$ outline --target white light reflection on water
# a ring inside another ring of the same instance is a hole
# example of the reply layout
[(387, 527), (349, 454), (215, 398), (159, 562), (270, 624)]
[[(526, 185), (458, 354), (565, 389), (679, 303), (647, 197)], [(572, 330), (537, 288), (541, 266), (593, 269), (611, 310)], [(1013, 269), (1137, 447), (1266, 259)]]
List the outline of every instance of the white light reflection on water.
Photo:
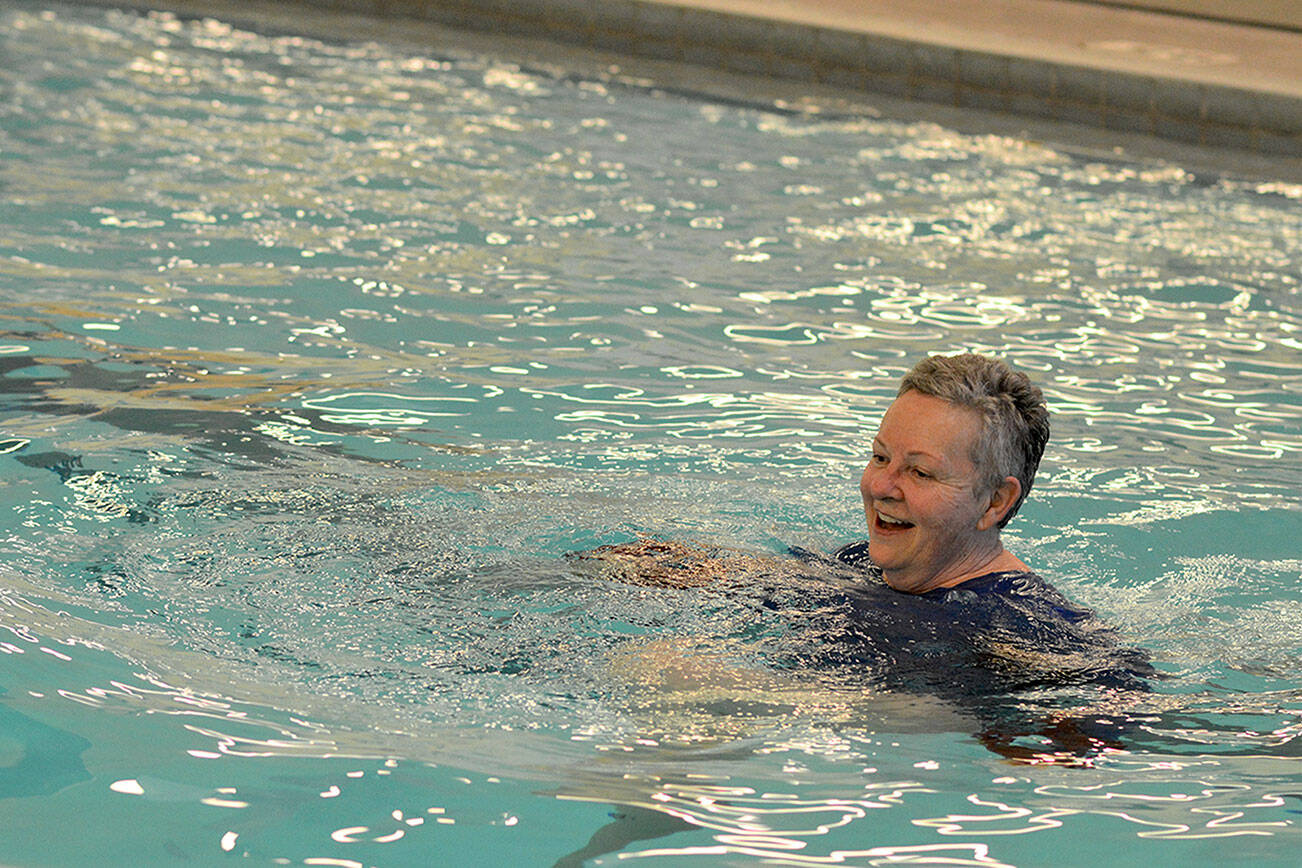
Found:
[[(431, 851), (561, 862), (595, 836), (589, 858), (769, 859), (787, 864), (1039, 864), (1047, 846), (1083, 836), (1158, 865), (1239, 857), (1284, 865), (1296, 836), (1295, 756), (1299, 737), (1299, 351), (1297, 186), (869, 116), (820, 117), (665, 95), (611, 71), (585, 76), (420, 45), (263, 34), (217, 21), (16, 4), (4, 13), (0, 177), (9, 207), (0, 244), (2, 467), (11, 507), (0, 530), (6, 734), (0, 789), (23, 824), (89, 823), (104, 841), (148, 827), (184, 855), (226, 853), (312, 864), (426, 864)], [(564, 554), (643, 534), (690, 538), (747, 556), (780, 554), (791, 542), (827, 550), (861, 532), (854, 485), (866, 440), (902, 373), (925, 351), (995, 351), (1036, 374), (1055, 411), (1055, 436), (1034, 496), (1010, 532), (1020, 552), (1154, 653), (1169, 677), (1152, 696), (1029, 695), (1004, 729), (941, 697), (879, 694), (843, 673), (794, 679), (774, 662), (803, 641), (751, 585), (672, 591), (600, 581)], [(6, 841), (5, 859), (84, 865), (84, 854)], [(663, 661), (724, 671), (719, 683), (667, 689)], [(1106, 716), (1124, 728), (1116, 743), (1091, 743), (1069, 725)], [(137, 862), (163, 858), (137, 841)]]

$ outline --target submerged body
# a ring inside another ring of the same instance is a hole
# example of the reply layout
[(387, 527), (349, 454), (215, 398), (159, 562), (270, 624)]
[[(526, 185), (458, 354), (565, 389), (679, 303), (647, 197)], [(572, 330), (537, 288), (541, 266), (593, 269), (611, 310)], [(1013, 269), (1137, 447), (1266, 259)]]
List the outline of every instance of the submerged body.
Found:
[(820, 671), (842, 685), (932, 695), (950, 701), (989, 700), (1037, 687), (1051, 688), (1078, 685), (1145, 690), (1154, 671), (1143, 652), (1123, 646), (1116, 632), (1090, 609), (1076, 604), (1031, 570), (995, 570), (960, 583), (915, 594), (892, 588), (871, 556), (869, 540), (848, 544), (829, 556), (793, 546), (788, 557), (758, 555), (672, 541), (640, 539), (573, 555), (606, 579), (643, 587), (693, 589), (710, 586), (727, 595), (754, 595), (758, 606), (779, 616), (786, 625), (786, 648), (775, 660), (781, 670)]
[[(1144, 652), (1121, 645), (1118, 634), (1090, 609), (1074, 603), (1031, 570), (995, 570), (954, 585), (914, 594), (897, 591), (883, 580), (881, 568), (869, 558), (869, 542), (863, 541), (842, 547), (833, 556), (843, 578), (836, 583), (836, 607), (844, 614), (823, 648), (827, 664), (855, 665), (880, 686), (933, 692), (952, 699), (1007, 694), (1035, 687), (1058, 687), (1076, 684), (1143, 690), (1154, 671)], [(802, 558), (817, 557), (797, 551)]]

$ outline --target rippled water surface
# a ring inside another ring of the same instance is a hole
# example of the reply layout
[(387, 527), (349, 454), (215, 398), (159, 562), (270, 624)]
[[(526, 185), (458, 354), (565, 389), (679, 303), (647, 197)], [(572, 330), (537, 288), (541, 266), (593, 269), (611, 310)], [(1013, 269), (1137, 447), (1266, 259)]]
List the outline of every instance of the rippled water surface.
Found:
[[(211, 863), (244, 855), (258, 865), (613, 864), (621, 855), (656, 864), (1038, 865), (1144, 860), (1152, 864), (1293, 864), (1299, 847), (1302, 710), (1302, 298), (1302, 187), (904, 120), (686, 97), (619, 75), (577, 75), (459, 49), (261, 34), (222, 23), (18, 2), (0, 11), (0, 552), (0, 862), (79, 866), (109, 847), (127, 864)], [(1022, 695), (997, 718), (945, 697), (878, 690), (851, 671), (805, 672), (782, 663), (818, 651), (801, 623), (802, 571), (784, 560), (788, 545), (826, 552), (863, 534), (856, 484), (868, 441), (900, 375), (924, 353), (997, 352), (1034, 375), (1049, 396), (1055, 428), (1036, 491), (1008, 532), (1012, 549), (1150, 653), (1166, 678), (1142, 696), (1082, 688)], [(685, 540), (766, 562), (764, 578), (675, 590), (616, 582), (572, 553), (644, 535)], [(1103, 743), (1070, 738), (1069, 723), (1106, 720), (1121, 734)]]

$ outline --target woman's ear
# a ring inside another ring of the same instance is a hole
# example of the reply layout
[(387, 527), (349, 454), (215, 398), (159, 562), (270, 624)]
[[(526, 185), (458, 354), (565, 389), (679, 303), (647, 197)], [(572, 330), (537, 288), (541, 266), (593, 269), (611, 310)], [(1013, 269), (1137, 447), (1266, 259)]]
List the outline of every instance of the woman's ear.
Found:
[(1005, 516), (1017, 502), (1021, 494), (1021, 483), (1016, 477), (1007, 476), (991, 495), (988, 507), (978, 521), (977, 530), (985, 531), (998, 526)]

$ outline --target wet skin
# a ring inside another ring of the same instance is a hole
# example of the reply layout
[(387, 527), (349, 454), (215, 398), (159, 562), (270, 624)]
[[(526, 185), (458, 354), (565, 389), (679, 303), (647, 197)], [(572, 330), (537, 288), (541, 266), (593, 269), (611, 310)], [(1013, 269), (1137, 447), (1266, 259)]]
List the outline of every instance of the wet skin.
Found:
[(965, 580), (1000, 570), (1029, 570), (1022, 561), (1003, 548), (997, 523), (1016, 501), (1021, 489), (1017, 478), (1009, 476), (992, 492), (983, 490), (982, 476), (972, 458), (980, 431), (981, 419), (977, 412), (913, 390), (900, 395), (886, 412), (873, 443), (873, 454), (860, 482), (869, 532), (869, 552), (890, 587), (913, 594), (960, 584)]

